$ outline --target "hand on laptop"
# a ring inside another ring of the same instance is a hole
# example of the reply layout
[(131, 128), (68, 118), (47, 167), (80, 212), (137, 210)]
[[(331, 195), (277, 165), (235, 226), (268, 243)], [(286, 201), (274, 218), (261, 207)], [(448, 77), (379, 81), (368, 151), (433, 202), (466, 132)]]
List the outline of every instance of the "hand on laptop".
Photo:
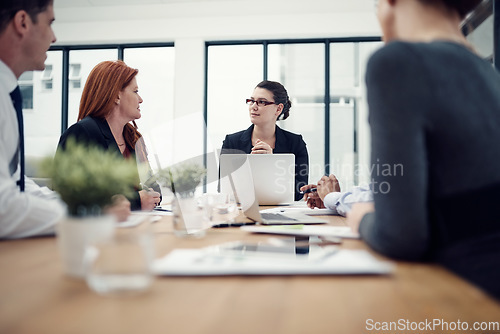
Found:
[(274, 152), (273, 151), (270, 145), (265, 142), (260, 140), (258, 138), (255, 144), (252, 148), (251, 150), (251, 154), (271, 154)]

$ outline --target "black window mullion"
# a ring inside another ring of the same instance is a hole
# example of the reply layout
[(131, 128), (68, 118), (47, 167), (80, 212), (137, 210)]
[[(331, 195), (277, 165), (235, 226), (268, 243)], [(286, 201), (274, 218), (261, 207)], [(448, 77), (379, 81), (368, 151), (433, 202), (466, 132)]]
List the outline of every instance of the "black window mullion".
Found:
[[(203, 148), (203, 163), (205, 168), (208, 169), (208, 163), (207, 159), (208, 149), (208, 108), (208, 64), (209, 58), (208, 60), (209, 51), (208, 53), (209, 45), (205, 42), (204, 66), (204, 70), (205, 74), (204, 79), (204, 107), (203, 111), (204, 123)], [(207, 176), (205, 175), (203, 183), (203, 192), (205, 193), (207, 190)]]
[(124, 46), (118, 46), (118, 59), (123, 61), (124, 59), (124, 48), (125, 50)]
[(325, 90), (324, 99), (325, 109), (324, 113), (325, 117), (324, 132), (324, 141), (325, 145), (324, 158), (325, 174), (328, 175), (330, 174), (330, 41), (326, 40), (324, 44), (325, 46)]
[(263, 43), (263, 80), (267, 80), (268, 78), (268, 44), (265, 40)]
[[(354, 184), (358, 184), (358, 177), (359, 173), (358, 173), (357, 169), (359, 165), (358, 142), (358, 103), (357, 99), (353, 96), (353, 143), (354, 163), (353, 176)], [(360, 76), (360, 59), (359, 54), (360, 46), (358, 41), (354, 45), (354, 75), (355, 81), (354, 83), (355, 87), (359, 87), (361, 79)]]
[(500, 40), (499, 42), (500, 36), (500, 0), (494, 0), (493, 5), (493, 13), (494, 27), (493, 35), (494, 59), (494, 63), (495, 67), (499, 72), (500, 70)]
[(68, 128), (69, 100), (69, 52), (70, 52), (69, 48), (64, 48), (62, 51), (62, 93), (61, 116), (61, 134)]

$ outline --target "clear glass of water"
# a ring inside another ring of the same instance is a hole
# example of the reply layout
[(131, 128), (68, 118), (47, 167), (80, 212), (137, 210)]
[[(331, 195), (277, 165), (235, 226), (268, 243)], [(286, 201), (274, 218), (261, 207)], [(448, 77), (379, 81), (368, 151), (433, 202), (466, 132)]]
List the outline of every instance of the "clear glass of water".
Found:
[(203, 214), (202, 209), (198, 204), (197, 199), (193, 196), (176, 196), (172, 202), (173, 222), (173, 226), (174, 234), (179, 237), (203, 238), (206, 234), (206, 230), (211, 226), (206, 225), (203, 219)]
[(124, 295), (135, 294), (147, 291), (151, 285), (153, 280), (153, 276), (151, 272), (151, 266), (154, 256), (154, 250), (151, 233), (141, 231), (123, 230), (119, 230), (113, 237), (97, 241), (87, 246), (84, 259), (86, 272), (86, 280), (89, 287), (98, 294), (105, 295)]
[(218, 193), (212, 194), (208, 193), (201, 196), (200, 204), (203, 208), (204, 214), (203, 219), (211, 226), (216, 225), (224, 223), (234, 222), (234, 220), (238, 215), (237, 206), (233, 196), (229, 194), (222, 193)]

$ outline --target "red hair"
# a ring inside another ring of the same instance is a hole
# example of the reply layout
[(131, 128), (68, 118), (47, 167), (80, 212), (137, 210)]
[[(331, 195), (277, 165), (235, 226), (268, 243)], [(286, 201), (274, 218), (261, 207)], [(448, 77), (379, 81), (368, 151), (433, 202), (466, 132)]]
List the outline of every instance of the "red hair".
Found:
[[(118, 60), (116, 61), (104, 61), (95, 66), (92, 70), (87, 80), (82, 93), (79, 110), (78, 122), (87, 116), (99, 118), (104, 118), (109, 115), (114, 106), (120, 91), (124, 89), (133, 79), (139, 71), (126, 65), (123, 61)], [(123, 133), (125, 140), (130, 147), (134, 148), (137, 141), (141, 136), (134, 121), (131, 123), (127, 123), (124, 128)]]

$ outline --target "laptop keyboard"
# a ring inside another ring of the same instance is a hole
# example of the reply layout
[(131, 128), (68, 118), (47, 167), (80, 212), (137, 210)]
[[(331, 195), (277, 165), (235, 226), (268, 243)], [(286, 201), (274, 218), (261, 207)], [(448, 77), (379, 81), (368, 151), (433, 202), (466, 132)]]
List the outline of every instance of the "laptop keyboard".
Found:
[(296, 219), (280, 214), (276, 213), (261, 213), (262, 218), (266, 220), (281, 220), (286, 221), (284, 220), (291, 221), (296, 221)]

